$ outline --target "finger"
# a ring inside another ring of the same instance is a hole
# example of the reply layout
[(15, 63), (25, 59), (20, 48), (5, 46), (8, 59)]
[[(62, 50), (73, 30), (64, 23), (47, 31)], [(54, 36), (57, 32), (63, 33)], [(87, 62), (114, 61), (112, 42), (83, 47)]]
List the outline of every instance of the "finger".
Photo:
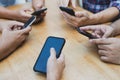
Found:
[(98, 48), (101, 50), (108, 50), (108, 46), (110, 45), (98, 45)]
[(65, 19), (66, 19), (72, 22), (73, 21), (75, 21), (75, 17), (68, 14), (69, 13), (63, 12), (62, 13), (63, 15)]
[(94, 33), (97, 38), (101, 38), (103, 35), (104, 34), (99, 31), (101, 30), (95, 30)]
[(12, 23), (19, 26), (23, 26), (24, 24), (24, 23), (16, 21), (12, 21)]
[(111, 43), (110, 39), (101, 38), (99, 39), (92, 39), (89, 41), (98, 45), (106, 45), (111, 44)]
[(22, 34), (28, 34), (31, 30), (32, 28), (30, 26), (21, 30), (18, 31)]
[(62, 0), (62, 6), (68, 7), (69, 3), (69, 0)]
[(107, 55), (107, 51), (105, 50), (99, 50), (98, 53), (100, 56), (106, 56)]
[(112, 33), (112, 29), (107, 31), (106, 31), (104, 35), (103, 34), (103, 38), (105, 38), (109, 37)]
[(24, 27), (19, 26), (17, 29), (18, 30), (20, 30)]
[(75, 16), (78, 17), (85, 17), (89, 18), (89, 16), (87, 12), (80, 11), (82, 12), (75, 12)]
[(28, 18), (32, 17), (32, 15), (27, 13), (25, 10), (22, 10), (21, 13), (24, 17)]
[(65, 57), (64, 56), (62, 53), (59, 58), (56, 60), (64, 62)]
[(86, 17), (82, 17), (80, 18), (80, 22), (86, 23), (84, 22), (87, 20), (89, 19)]
[(36, 4), (36, 9), (34, 10), (39, 10), (43, 8), (43, 5), (41, 4)]
[(101, 56), (100, 58), (102, 61), (109, 62), (109, 58), (105, 56)]
[(85, 27), (80, 27), (81, 30), (86, 31), (93, 31), (97, 30), (97, 27), (95, 26), (83, 26)]
[(94, 33), (90, 33), (95, 37), (100, 38), (102, 37), (100, 35), (93, 32)]
[(73, 8), (76, 8), (76, 0), (71, 0), (71, 1)]
[(50, 59), (56, 59), (56, 52), (54, 48), (50, 48)]
[(65, 1), (66, 5), (64, 6), (68, 7), (69, 3), (69, 0), (65, 0), (66, 2)]

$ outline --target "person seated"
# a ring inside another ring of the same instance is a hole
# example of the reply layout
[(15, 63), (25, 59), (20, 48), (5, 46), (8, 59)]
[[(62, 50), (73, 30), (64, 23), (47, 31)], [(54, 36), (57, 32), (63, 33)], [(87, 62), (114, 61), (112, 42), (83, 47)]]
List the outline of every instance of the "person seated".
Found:
[[(109, 22), (114, 21), (114, 20), (119, 18), (120, 14), (119, 12), (120, 10), (120, 0), (82, 0), (83, 2), (82, 1), (83, 5), (83, 8), (95, 14), (89, 15), (87, 11), (83, 11), (77, 12), (76, 11), (75, 16), (72, 16), (65, 12), (62, 12), (63, 15), (67, 23), (74, 27), (77, 27), (89, 25), (100, 24)], [(62, 3), (66, 3), (65, 1)], [(58, 0), (60, 1), (62, 0)]]
[(116, 64), (120, 64), (120, 39), (118, 38), (112, 38), (115, 36), (120, 35), (120, 19), (116, 21), (110, 25), (96, 25), (88, 26), (80, 27), (81, 30), (86, 31), (90, 31), (94, 32), (92, 34), (97, 37), (99, 38), (97, 39), (90, 39), (90, 42), (96, 44), (98, 48), (98, 54), (100, 55), (100, 59), (103, 61)]
[[(25, 8), (17, 10), (12, 10), (5, 8), (8, 6), (14, 5), (16, 2), (16, 4), (21, 2), (22, 3), (26, 1), (23, 1), (23, 2), (16, 0), (0, 0), (0, 18), (8, 19), (15, 20), (23, 22), (25, 22), (33, 15), (27, 13), (32, 13), (33, 12), (32, 8)], [(35, 11), (39, 10), (44, 7), (45, 1), (43, 0), (32, 0), (32, 6)], [(41, 14), (40, 15), (39, 17), (38, 15), (36, 22), (44, 18), (44, 17), (46, 13), (45, 12)]]
[(12, 53), (17, 48), (25, 41), (28, 36), (30, 31), (31, 31), (31, 27), (28, 27), (24, 29), (20, 29), (22, 28), (24, 24), (20, 22), (14, 21), (1, 21), (0, 24), (0, 31), (2, 34), (0, 38), (0, 60), (2, 60)]

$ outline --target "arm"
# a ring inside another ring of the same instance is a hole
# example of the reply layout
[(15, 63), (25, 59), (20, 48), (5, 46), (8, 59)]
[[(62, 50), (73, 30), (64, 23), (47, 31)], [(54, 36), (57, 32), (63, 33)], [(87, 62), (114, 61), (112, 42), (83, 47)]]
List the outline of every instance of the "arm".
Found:
[(115, 20), (116, 18), (120, 16), (120, 0), (110, 0), (110, 3), (109, 8), (102, 11), (93, 15), (92, 17), (91, 15), (91, 19), (93, 20), (93, 23), (95, 20), (95, 23), (93, 24), (104, 23)]
[[(16, 30), (14, 31), (9, 29), (5, 29), (2, 31), (2, 35), (0, 39), (0, 60), (4, 59), (6, 57), (11, 53), (18, 47), (22, 44), (22, 42), (26, 39), (28, 35), (31, 30), (31, 27), (27, 27), (26, 29), (20, 30)], [(17, 25), (9, 25), (10, 28), (14, 28), (12, 27), (17, 26)], [(22, 23), (19, 24), (18, 22), (18, 25), (22, 25), (20, 24)]]
[(118, 8), (114, 7), (110, 7), (112, 8), (109, 8), (98, 13), (94, 14), (90, 16), (90, 19), (87, 24), (99, 24), (109, 22), (113, 20), (119, 15), (119, 12)]
[(16, 17), (16, 12), (8, 9), (0, 6), (0, 18), (15, 19)]
[(120, 8), (120, 1), (118, 1), (118, 4), (116, 1), (117, 6), (116, 7), (115, 3), (111, 3), (111, 4), (110, 8), (104, 10), (98, 13), (91, 15), (87, 14), (89, 13), (85, 11), (81, 12), (80, 10), (80, 12), (76, 12), (75, 16), (72, 16), (64, 12), (63, 11), (63, 15), (68, 24), (73, 25), (71, 26), (77, 27), (89, 25), (98, 24), (104, 23), (112, 21), (117, 18), (120, 14), (119, 12)]
[(17, 10), (10, 10), (4, 7), (1, 7), (0, 5), (0, 18), (10, 19), (14, 20), (23, 21), (21, 22), (26, 22), (31, 16), (31, 15), (26, 13), (26, 11), (28, 11), (33, 12), (29, 9), (25, 9)]

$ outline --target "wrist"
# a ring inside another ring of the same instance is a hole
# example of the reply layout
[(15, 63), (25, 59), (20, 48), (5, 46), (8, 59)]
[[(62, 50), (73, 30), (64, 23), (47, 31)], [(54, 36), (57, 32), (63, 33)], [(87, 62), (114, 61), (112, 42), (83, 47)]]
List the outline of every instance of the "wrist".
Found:
[(89, 18), (87, 22), (86, 21), (85, 25), (92, 25), (97, 24), (99, 20), (98, 19), (99, 16), (95, 14), (91, 14), (93, 15), (89, 15), (89, 17), (87, 18)]
[(112, 36), (116, 36), (120, 34), (120, 29), (115, 28), (116, 25), (112, 24), (109, 26), (113, 28)]
[(47, 74), (47, 80), (60, 80), (60, 76), (59, 78), (58, 74), (56, 74), (50, 73), (52, 74)]

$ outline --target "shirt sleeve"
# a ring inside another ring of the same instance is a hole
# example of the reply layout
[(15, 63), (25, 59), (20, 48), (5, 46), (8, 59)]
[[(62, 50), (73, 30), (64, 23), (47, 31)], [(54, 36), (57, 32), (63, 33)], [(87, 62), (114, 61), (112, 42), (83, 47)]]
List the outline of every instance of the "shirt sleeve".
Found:
[(119, 9), (120, 12), (120, 0), (111, 0), (110, 7), (115, 7)]
[(117, 17), (118, 20), (120, 17), (120, 0), (111, 0), (110, 6), (108, 7), (116, 7), (119, 11), (119, 15)]

